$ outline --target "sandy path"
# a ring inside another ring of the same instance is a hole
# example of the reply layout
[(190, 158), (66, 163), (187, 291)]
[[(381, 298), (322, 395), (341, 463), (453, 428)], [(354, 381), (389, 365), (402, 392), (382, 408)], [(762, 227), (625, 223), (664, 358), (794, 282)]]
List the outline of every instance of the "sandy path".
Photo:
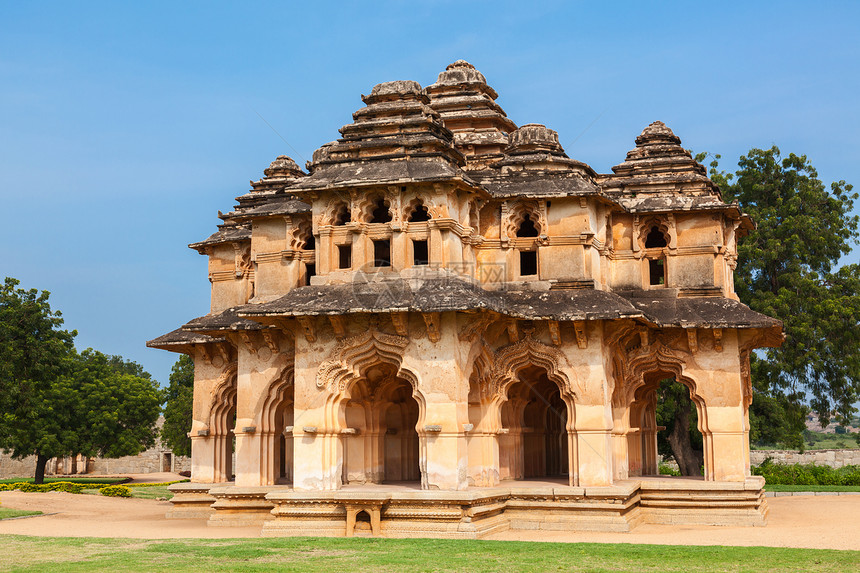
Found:
[[(769, 499), (770, 513), (768, 527), (731, 527), (640, 525), (633, 533), (601, 533), (534, 531), (510, 531), (494, 535), (490, 539), (542, 541), (757, 546), (822, 548), (860, 550), (860, 524), (856, 521), (860, 511), (860, 496), (792, 496)], [(181, 538), (232, 538), (260, 536), (260, 527), (207, 527), (205, 520), (170, 520), (163, 517), (171, 504), (149, 500), (113, 498), (57, 492), (39, 493), (0, 492), (0, 501), (4, 507), (40, 511), (57, 514), (31, 518), (0, 521), (0, 534), (16, 534), (42, 536), (117, 537), (158, 539)]]

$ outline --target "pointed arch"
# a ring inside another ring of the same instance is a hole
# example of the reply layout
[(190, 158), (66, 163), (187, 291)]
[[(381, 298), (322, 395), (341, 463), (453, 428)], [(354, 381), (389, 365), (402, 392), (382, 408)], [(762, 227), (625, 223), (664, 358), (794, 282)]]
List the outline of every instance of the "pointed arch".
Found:
[(547, 345), (531, 337), (527, 337), (519, 341), (500, 348), (496, 353), (491, 383), (487, 389), (491, 397), (504, 399), (508, 387), (518, 380), (517, 373), (522, 369), (528, 366), (537, 366), (546, 370), (548, 378), (557, 384), (563, 396), (572, 400), (582, 394), (581, 388), (570, 377), (575, 376), (569, 363), (563, 353), (555, 347)]

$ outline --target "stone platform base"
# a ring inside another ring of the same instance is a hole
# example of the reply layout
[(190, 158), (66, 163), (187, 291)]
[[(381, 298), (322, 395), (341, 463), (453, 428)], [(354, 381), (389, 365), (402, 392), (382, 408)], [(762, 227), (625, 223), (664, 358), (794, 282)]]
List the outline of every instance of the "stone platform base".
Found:
[(610, 487), (572, 487), (547, 483), (529, 487), (530, 482), (517, 482), (509, 486), (458, 491), (420, 490), (407, 487), (372, 486), (348, 487), (335, 491), (295, 492), (287, 486), (237, 487), (226, 484), (178, 484), (187, 488), (170, 488), (175, 492), (173, 513), (199, 511), (203, 501), (202, 487), (207, 487), (209, 525), (218, 526), (261, 524), (263, 536), (374, 536), (398, 538), (424, 537), (477, 539), (510, 529), (628, 532), (641, 523), (751, 526), (766, 526), (768, 509), (763, 490), (764, 480), (756, 476), (743, 482), (707, 482), (693, 479), (656, 477), (621, 481)]
[(212, 505), (216, 500), (209, 492), (216, 484), (184, 482), (170, 485), (168, 488), (174, 495), (171, 500), (172, 506), (166, 515), (167, 518), (176, 519), (209, 518), (214, 511)]

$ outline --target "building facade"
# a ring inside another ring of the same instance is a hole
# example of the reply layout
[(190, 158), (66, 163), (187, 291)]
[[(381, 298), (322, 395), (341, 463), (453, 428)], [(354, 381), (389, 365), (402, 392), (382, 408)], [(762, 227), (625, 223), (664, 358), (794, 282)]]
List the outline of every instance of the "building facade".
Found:
[[(498, 528), (557, 523), (560, 527), (625, 528), (664, 510), (646, 511), (646, 491), (683, 491), (671, 499), (725, 496), (724, 504), (672, 508), (698, 522), (764, 523), (766, 512), (761, 480), (749, 476), (750, 351), (782, 343), (781, 324), (740, 304), (732, 286), (738, 239), (754, 226), (736, 203), (728, 203), (672, 131), (659, 121), (647, 126), (612, 174), (601, 174), (565, 154), (556, 132), (540, 124), (515, 125), (496, 102), (497, 95), (480, 72), (463, 60), (451, 64), (431, 86), (403, 80), (376, 85), (337, 140), (318, 149), (304, 171), (285, 155), (277, 158), (208, 239), (189, 245), (208, 257), (212, 312), (148, 343), (153, 347), (189, 354), (195, 361), (192, 484), (177, 488), (176, 515), (207, 513), (225, 523), (261, 519), (269, 533), (353, 534), (367, 521), (372, 534), (479, 535)], [(696, 407), (704, 445), (704, 478), (663, 487), (657, 475), (656, 389), (668, 377), (686, 386)], [(539, 484), (554, 493), (526, 494)]]

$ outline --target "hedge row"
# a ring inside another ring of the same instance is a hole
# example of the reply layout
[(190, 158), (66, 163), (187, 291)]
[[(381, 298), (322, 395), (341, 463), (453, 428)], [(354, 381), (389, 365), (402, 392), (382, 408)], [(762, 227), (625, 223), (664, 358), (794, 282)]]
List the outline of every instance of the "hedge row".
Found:
[(178, 480), (166, 482), (138, 483), (134, 483), (122, 484), (130, 488), (145, 487), (166, 486), (178, 483), (182, 483), (189, 482), (189, 479), (181, 479), (183, 480)]
[(834, 468), (827, 466), (819, 466), (811, 464), (782, 464), (774, 463), (768, 458), (760, 465), (751, 467), (752, 474), (763, 476), (768, 484), (781, 485), (831, 485), (860, 486), (860, 465), (851, 465), (840, 468)]
[(93, 487), (93, 484), (85, 484), (66, 482), (55, 482), (44, 484), (36, 484), (25, 482), (18, 482), (9, 484), (0, 484), (0, 491), (7, 491), (18, 490), (24, 492), (45, 492), (60, 491), (69, 493), (80, 494), (85, 489)]
[(41, 484), (39, 485), (27, 482), (8, 483), (4, 484), (0, 483), (0, 491), (7, 491), (18, 490), (22, 492), (45, 492), (60, 491), (70, 493), (78, 494), (82, 493), (84, 489), (98, 489), (103, 492), (107, 487), (122, 487), (126, 488), (135, 487), (144, 487), (163, 486), (190, 481), (186, 479), (168, 482), (158, 483), (151, 483), (129, 484), (121, 486), (115, 484), (105, 483), (86, 483), (56, 482)]

